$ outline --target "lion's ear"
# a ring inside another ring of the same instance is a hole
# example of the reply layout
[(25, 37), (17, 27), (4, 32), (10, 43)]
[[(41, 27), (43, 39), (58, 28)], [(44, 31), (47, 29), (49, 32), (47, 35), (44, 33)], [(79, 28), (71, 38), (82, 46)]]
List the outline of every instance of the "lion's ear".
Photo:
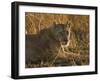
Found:
[(52, 25), (50, 27), (50, 32), (53, 33), (54, 31), (55, 26), (56, 28), (56, 22), (52, 22)]

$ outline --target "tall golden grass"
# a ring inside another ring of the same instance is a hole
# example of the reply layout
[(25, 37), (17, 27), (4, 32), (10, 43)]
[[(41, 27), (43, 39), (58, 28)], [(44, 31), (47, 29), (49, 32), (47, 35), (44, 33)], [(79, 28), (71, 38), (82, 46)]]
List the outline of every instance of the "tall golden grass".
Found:
[[(54, 23), (54, 22), (58, 24), (60, 23), (61, 24), (65, 24), (68, 20), (71, 24), (71, 33), (69, 46), (64, 48), (67, 53), (66, 56), (67, 54), (67, 56), (63, 58), (67, 58), (68, 63), (70, 66), (72, 62), (72, 65), (88, 65), (89, 63), (89, 16), (87, 15), (80, 15), (64, 14), (58, 14), (44, 13), (40, 13), (26, 12), (25, 15), (25, 27), (26, 35), (29, 34), (36, 34), (38, 33), (42, 30), (46, 28), (50, 27), (50, 25)], [(43, 66), (43, 65), (42, 61), (41, 64), (37, 65), (34, 65), (34, 67), (37, 66)], [(48, 66), (52, 66), (48, 63), (47, 64)], [(30, 67), (32, 66), (31, 64)]]

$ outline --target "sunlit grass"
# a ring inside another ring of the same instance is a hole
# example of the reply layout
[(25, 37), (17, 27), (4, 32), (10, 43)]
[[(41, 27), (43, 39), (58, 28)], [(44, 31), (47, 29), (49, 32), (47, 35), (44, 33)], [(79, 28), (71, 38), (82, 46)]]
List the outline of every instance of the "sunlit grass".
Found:
[(65, 53), (63, 54), (61, 50), (61, 54), (56, 58), (56, 57), (53, 58), (55, 59), (49, 62), (45, 62), (41, 60), (41, 63), (37, 64), (30, 62), (30, 64), (26, 64), (26, 68), (39, 67), (46, 67), (63, 66), (67, 66), (84, 65), (88, 65), (89, 63), (89, 16), (87, 15), (75, 15), (55, 14), (38, 13), (26, 12), (25, 15), (25, 28), (27, 33), (25, 34), (33, 34), (33, 35), (38, 33), (42, 30), (49, 27), (50, 25), (54, 23), (54, 22), (63, 24), (67, 22), (68, 21), (70, 21), (71, 25), (71, 29), (70, 42), (68, 47), (64, 48), (65, 49)]

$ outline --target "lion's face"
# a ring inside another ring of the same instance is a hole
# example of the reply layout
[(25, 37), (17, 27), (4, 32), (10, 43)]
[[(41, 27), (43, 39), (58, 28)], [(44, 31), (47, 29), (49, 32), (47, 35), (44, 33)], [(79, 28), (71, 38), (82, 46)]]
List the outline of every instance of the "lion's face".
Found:
[(69, 39), (70, 33), (70, 28), (66, 27), (66, 25), (62, 24), (56, 24), (55, 27), (54, 31), (55, 39), (61, 43), (62, 45), (66, 45)]

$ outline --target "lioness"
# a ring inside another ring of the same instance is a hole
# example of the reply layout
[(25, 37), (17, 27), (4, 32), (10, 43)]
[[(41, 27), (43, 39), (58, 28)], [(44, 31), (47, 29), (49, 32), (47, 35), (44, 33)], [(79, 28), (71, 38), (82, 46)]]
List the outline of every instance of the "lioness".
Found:
[(63, 57), (63, 54), (62, 45), (67, 45), (69, 40), (70, 34), (70, 25), (69, 27), (68, 23), (66, 24), (54, 24), (52, 25), (48, 28), (41, 30), (38, 34), (34, 35), (26, 35), (26, 67), (35, 67), (35, 65), (40, 65), (42, 63), (52, 63), (53, 60), (57, 57)]

